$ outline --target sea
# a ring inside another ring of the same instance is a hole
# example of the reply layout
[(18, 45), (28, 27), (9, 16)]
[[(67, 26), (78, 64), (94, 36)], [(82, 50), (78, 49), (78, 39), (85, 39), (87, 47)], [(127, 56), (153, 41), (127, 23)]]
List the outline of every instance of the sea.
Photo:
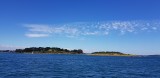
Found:
[(160, 78), (160, 56), (148, 56), (134, 57), (114, 56), (93, 56), (81, 54), (78, 55), (74, 54), (27, 54), (9, 53), (0, 53), (0, 78)]

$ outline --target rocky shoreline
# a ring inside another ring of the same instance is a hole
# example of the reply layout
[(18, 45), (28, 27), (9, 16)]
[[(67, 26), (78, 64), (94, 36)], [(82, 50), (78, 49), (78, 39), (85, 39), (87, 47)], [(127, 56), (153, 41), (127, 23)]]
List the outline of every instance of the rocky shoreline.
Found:
[(105, 51), (107, 52), (94, 52), (88, 55), (97, 56), (136, 56), (138, 55), (128, 54), (127, 54), (119, 52), (115, 52), (111, 51), (112, 52), (109, 51)]

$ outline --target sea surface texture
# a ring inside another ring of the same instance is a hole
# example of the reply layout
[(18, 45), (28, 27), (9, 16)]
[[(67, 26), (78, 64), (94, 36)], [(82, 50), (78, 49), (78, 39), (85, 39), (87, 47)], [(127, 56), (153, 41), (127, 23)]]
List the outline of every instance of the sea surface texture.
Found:
[(158, 56), (137, 57), (128, 57), (100, 56), (77, 55), (54, 54), (26, 54), (6, 53), (0, 53), (0, 78), (160, 78), (160, 57)]

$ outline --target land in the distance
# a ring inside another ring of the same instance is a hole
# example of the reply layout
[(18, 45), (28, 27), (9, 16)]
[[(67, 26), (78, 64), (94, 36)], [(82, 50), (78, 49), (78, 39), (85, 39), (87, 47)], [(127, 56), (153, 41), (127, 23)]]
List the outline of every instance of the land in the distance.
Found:
[(25, 53), (40, 54), (83, 54), (97, 56), (137, 56), (135, 55), (122, 53), (122, 52), (108, 51), (94, 52), (90, 54), (83, 53), (83, 50), (79, 49), (70, 50), (56, 47), (29, 47), (31, 48), (17, 49), (15, 51), (11, 50), (13, 51), (7, 50), (0, 50), (0, 52), (10, 52), (21, 53)]
[(42, 55), (42, 53), (51, 54), (83, 54), (83, 50), (79, 49), (70, 50), (56, 47), (29, 47), (31, 48), (20, 49), (16, 49), (15, 52), (18, 53), (31, 53), (34, 54), (32, 53), (37, 54), (41, 53)]
[(89, 55), (100, 56), (137, 56), (132, 54), (127, 54), (119, 52), (109, 51), (104, 51), (100, 52), (94, 52)]

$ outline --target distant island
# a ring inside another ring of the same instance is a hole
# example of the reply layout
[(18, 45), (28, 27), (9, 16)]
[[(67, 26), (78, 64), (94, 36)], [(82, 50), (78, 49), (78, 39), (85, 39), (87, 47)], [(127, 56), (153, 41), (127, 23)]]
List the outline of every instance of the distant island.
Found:
[(0, 52), (14, 52), (16, 50), (0, 50)]
[(0, 52), (9, 52), (20, 53), (24, 53), (39, 54), (83, 54), (97, 56), (139, 56), (137, 55), (129, 54), (121, 53), (123, 52), (109, 51), (105, 51), (93, 52), (89, 54), (85, 53), (84, 54), (82, 49), (78, 49), (70, 50), (62, 48), (54, 47), (31, 47), (29, 48), (20, 49), (12, 50), (0, 50)]
[(120, 52), (108, 51), (104, 51), (100, 52), (94, 52), (89, 55), (102, 56), (134, 56), (136, 55), (122, 53)]
[(36, 53), (36, 54), (39, 53), (44, 53), (57, 54), (83, 54), (83, 50), (79, 49), (70, 50), (56, 47), (29, 47), (31, 48), (20, 49), (16, 49), (15, 52), (18, 53), (33, 53), (31, 54)]

